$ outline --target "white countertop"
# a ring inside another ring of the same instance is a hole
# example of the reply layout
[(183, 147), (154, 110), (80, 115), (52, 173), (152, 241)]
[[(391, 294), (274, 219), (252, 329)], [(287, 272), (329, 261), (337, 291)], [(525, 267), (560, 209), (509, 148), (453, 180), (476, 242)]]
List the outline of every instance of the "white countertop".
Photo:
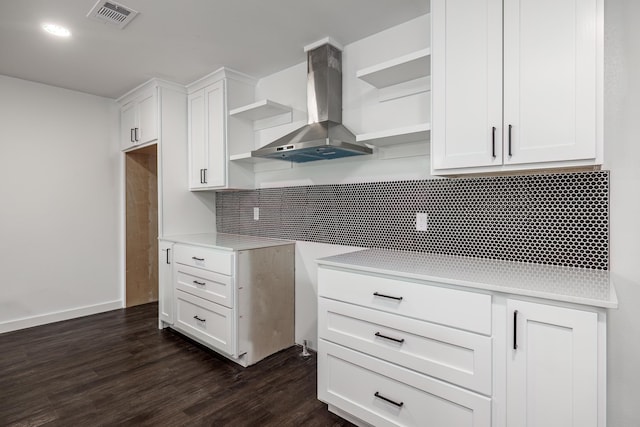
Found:
[(529, 296), (606, 308), (617, 308), (618, 304), (617, 296), (608, 271), (517, 262), (489, 259), (376, 249), (369, 249), (318, 259), (318, 264), (421, 280), (512, 294)]
[(236, 251), (256, 249), (268, 247), (287, 245), (296, 243), (292, 241), (251, 236), (220, 233), (204, 233), (200, 234), (176, 235), (159, 237), (159, 240), (169, 241), (176, 243), (181, 243), (223, 250)]

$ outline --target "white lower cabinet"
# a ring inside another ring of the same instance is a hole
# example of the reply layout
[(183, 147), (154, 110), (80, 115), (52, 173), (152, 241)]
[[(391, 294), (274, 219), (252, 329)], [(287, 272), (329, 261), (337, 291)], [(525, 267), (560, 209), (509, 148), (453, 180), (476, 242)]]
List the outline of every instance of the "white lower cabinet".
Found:
[(598, 427), (599, 407), (598, 401), (599, 389), (604, 388), (604, 384), (598, 384), (599, 363), (598, 356), (598, 313), (511, 299), (507, 301), (507, 313), (513, 320), (510, 327), (511, 344), (508, 348), (507, 367), (507, 427), (563, 427), (567, 426)]
[(173, 279), (172, 274), (173, 250), (173, 243), (159, 240), (159, 256), (158, 260), (159, 268), (159, 275), (158, 279), (159, 287), (159, 328), (161, 329), (174, 323), (173, 296)]
[(477, 394), (370, 356), (324, 340), (319, 340), (318, 370), (323, 373), (318, 379), (319, 395), (320, 399), (345, 411), (372, 425), (383, 426), (484, 427), (491, 426), (491, 402), (489, 398)]
[(194, 296), (178, 289), (175, 296), (176, 300), (176, 327), (204, 343), (210, 346), (234, 357), (238, 356), (237, 346), (234, 338), (233, 311), (226, 307), (216, 304), (205, 299)]
[[(181, 239), (170, 246), (168, 241), (161, 241), (161, 283), (164, 289), (160, 294), (160, 311), (161, 327), (167, 326), (197, 341), (243, 366), (251, 365), (276, 352), (294, 344), (294, 245), (289, 243), (276, 246), (247, 248), (242, 250), (220, 249), (199, 245), (183, 243)], [(172, 264), (162, 264), (165, 259)]]
[(380, 426), (602, 427), (606, 427), (606, 310), (601, 308), (523, 297), (473, 288), (457, 287), (426, 281), (320, 264), (318, 272), (318, 398), (329, 405), (329, 409), (357, 424)]

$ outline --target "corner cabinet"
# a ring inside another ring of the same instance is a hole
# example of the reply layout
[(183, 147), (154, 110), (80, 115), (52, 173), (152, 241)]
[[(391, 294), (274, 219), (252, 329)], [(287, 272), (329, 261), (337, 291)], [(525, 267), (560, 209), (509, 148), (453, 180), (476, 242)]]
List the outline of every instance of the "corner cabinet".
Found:
[(248, 152), (254, 149), (254, 134), (252, 124), (229, 115), (230, 110), (253, 102), (255, 81), (249, 77), (228, 69), (221, 69), (188, 86), (188, 133), (189, 155), (189, 190), (206, 190), (245, 189), (254, 187), (253, 169), (229, 161), (230, 156), (236, 153)]
[(120, 144), (123, 151), (135, 149), (148, 144), (154, 142), (158, 139), (158, 96), (156, 87), (150, 87), (140, 91), (134, 97), (121, 106), (120, 113)]
[(550, 3), (531, 0), (432, 0), (432, 173), (442, 175), (547, 168), (591, 166), (602, 164), (603, 84), (603, 0), (560, 0)]

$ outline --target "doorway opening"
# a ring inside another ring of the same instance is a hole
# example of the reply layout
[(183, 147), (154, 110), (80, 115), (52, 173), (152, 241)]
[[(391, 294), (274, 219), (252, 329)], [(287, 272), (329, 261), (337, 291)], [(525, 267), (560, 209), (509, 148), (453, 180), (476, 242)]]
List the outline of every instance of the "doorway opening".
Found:
[(157, 145), (150, 146), (126, 153), (125, 157), (126, 205), (126, 288), (125, 305), (128, 307), (158, 301), (158, 196), (157, 173)]

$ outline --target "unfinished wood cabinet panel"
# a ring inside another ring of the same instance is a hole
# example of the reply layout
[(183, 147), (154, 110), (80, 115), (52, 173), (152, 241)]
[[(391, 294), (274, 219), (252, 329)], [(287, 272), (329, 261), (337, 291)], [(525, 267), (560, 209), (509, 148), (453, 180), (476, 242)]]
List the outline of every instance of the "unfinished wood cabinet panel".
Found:
[(126, 307), (157, 301), (158, 297), (158, 213), (157, 160), (156, 145), (126, 153), (126, 302)]

